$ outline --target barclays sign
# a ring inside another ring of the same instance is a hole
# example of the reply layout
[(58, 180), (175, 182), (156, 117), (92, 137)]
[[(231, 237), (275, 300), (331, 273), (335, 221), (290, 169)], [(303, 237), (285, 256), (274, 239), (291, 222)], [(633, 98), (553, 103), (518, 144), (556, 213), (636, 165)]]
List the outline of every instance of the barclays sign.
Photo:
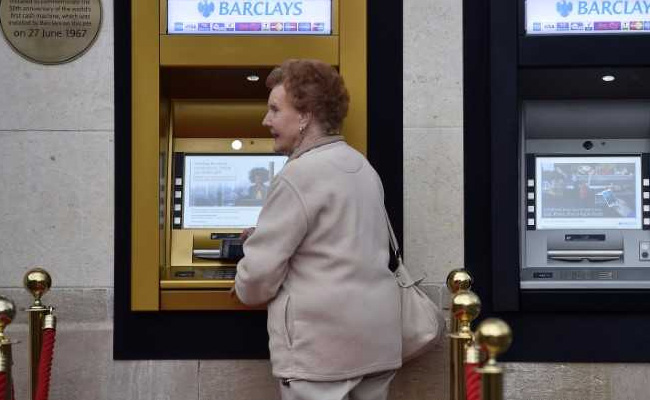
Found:
[(574, 11), (576, 15), (587, 16), (602, 16), (606, 15), (619, 16), (650, 16), (650, 1), (646, 0), (622, 0), (608, 1), (604, 0), (584, 1), (578, 1), (574, 2), (565, 0), (561, 0), (556, 3), (556, 10), (559, 15), (564, 18), (569, 17)]

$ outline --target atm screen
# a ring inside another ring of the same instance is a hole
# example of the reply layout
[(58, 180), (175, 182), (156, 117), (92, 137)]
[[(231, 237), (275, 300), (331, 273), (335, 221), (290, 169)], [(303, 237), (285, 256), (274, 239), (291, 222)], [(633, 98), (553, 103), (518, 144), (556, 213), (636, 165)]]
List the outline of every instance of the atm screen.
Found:
[(167, 0), (168, 28), (168, 34), (249, 35), (330, 35), (332, 30), (332, 0), (267, 0), (263, 1), (255, 0)]
[(184, 157), (182, 224), (183, 228), (243, 228), (255, 226), (260, 211), (268, 193), (271, 181), (286, 163), (286, 156), (264, 154), (230, 155), (188, 155)]
[(641, 156), (597, 156), (595, 157), (535, 157), (535, 209), (537, 229), (642, 229), (641, 196)]
[(558, 35), (646, 34), (650, 33), (650, 22), (648, 18), (648, 3), (639, 1), (581, 0), (577, 1), (569, 0), (526, 0), (525, 18), (526, 20), (526, 35)]

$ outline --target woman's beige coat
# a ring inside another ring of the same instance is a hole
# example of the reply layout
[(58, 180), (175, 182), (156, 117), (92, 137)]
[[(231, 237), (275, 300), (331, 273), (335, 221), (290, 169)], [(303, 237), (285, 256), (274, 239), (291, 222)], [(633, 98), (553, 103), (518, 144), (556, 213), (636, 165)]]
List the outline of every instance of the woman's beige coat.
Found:
[(376, 172), (362, 155), (342, 141), (315, 146), (289, 162), (274, 180), (254, 233), (244, 244), (244, 257), (237, 266), (236, 291), (240, 300), (249, 305), (268, 303), (268, 328), (273, 373), (276, 377), (323, 381), (341, 380), (385, 370), (401, 367), (401, 329), (398, 287), (388, 268), (389, 242), (383, 202), (383, 188)]

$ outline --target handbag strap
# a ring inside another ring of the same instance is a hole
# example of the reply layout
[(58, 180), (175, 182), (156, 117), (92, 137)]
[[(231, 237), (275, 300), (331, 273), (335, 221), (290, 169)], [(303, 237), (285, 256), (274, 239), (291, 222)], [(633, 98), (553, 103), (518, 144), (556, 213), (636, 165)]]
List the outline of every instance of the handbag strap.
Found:
[(393, 252), (398, 266), (395, 272), (395, 277), (398, 283), (402, 287), (408, 287), (418, 284), (425, 279), (427, 273), (422, 273), (422, 276), (416, 279), (412, 278), (411, 274), (404, 264), (401, 255), (399, 245), (387, 212), (384, 207), (384, 211), (387, 223), (389, 234), (389, 241), (391, 249)]
[(384, 207), (384, 211), (387, 223), (389, 234), (389, 239), (391, 250), (392, 250), (396, 260), (397, 260), (398, 264), (402, 264), (402, 259), (398, 242), (391, 223), (386, 209)]

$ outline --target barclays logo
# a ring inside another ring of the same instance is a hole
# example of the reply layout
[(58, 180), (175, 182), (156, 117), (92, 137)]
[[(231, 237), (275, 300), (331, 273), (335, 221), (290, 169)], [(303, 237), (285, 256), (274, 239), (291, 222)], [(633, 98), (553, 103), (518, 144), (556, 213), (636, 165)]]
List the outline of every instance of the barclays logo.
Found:
[(573, 4), (571, 2), (567, 2), (567, 0), (561, 0), (563, 1), (558, 1), (556, 4), (556, 9), (561, 16), (563, 17), (567, 17), (571, 12), (573, 8)]
[(208, 4), (208, 0), (203, 0), (198, 2), (198, 11), (206, 18), (210, 16), (215, 10), (215, 6), (214, 2), (209, 2)]

